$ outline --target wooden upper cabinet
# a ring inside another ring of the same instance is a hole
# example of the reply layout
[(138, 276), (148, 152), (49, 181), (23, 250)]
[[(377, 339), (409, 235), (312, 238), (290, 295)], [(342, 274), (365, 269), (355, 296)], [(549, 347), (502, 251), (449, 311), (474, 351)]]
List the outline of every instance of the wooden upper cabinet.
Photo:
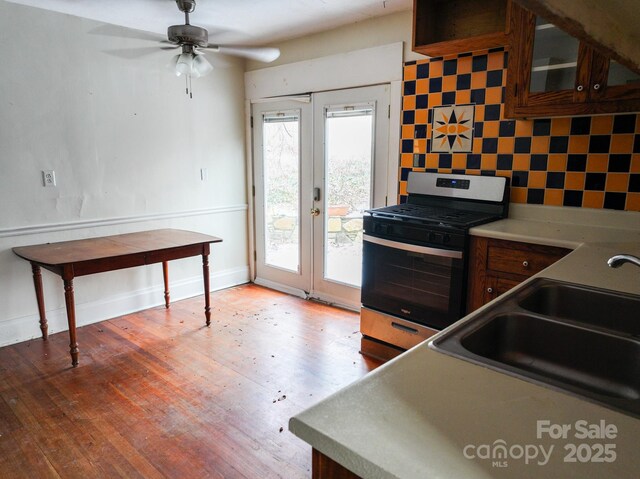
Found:
[(622, 112), (627, 111), (640, 111), (640, 76), (602, 54), (596, 50), (513, 2), (509, 10), (510, 28), (509, 43), (510, 47), (505, 102), (505, 116), (509, 118), (540, 117)]
[(508, 41), (508, 29), (509, 25), (508, 16), (510, 0), (414, 0), (413, 9), (413, 43), (412, 48), (415, 52), (432, 57), (469, 52), (477, 50), (506, 46)]

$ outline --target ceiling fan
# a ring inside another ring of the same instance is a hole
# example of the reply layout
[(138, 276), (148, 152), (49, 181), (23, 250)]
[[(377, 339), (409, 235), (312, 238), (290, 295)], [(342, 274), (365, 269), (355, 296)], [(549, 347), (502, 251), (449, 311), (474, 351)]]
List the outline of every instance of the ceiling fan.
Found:
[(280, 54), (280, 49), (269, 47), (251, 47), (218, 45), (210, 44), (208, 40), (208, 32), (205, 28), (190, 24), (189, 15), (195, 10), (196, 0), (175, 0), (178, 7), (185, 15), (185, 25), (173, 25), (168, 28), (167, 37), (162, 43), (171, 43), (172, 46), (160, 47), (164, 49), (182, 48), (182, 52), (174, 57), (170, 65), (178, 76), (185, 75), (187, 84), (186, 93), (191, 96), (191, 78), (203, 76), (211, 72), (213, 67), (206, 59), (202, 50), (242, 57), (267, 63), (276, 60)]

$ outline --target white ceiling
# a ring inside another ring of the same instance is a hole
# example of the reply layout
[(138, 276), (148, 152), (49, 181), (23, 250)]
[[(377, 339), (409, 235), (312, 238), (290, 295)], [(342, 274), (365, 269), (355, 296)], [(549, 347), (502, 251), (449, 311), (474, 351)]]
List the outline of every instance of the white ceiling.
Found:
[[(333, 28), (343, 25), (412, 8), (412, 0), (201, 0), (197, 0), (196, 10), (191, 14), (191, 23), (208, 29), (210, 42), (220, 44), (257, 45), (271, 43)], [(166, 35), (167, 26), (184, 23), (184, 15), (179, 10), (174, 0), (6, 0), (11, 2), (45, 9), (126, 27)]]

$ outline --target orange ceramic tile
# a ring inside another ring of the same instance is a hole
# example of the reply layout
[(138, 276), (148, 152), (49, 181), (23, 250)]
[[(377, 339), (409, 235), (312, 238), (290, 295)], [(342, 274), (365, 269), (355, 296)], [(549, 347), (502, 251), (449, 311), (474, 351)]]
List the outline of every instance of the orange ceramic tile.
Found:
[(471, 91), (469, 90), (460, 90), (456, 92), (456, 103), (457, 105), (470, 104), (471, 102)]
[(416, 108), (416, 99), (415, 95), (408, 95), (403, 97), (403, 109), (404, 111), (408, 111), (415, 110)]
[(607, 173), (605, 191), (616, 192), (626, 192), (628, 189), (630, 175), (626, 173)]
[(405, 181), (400, 181), (399, 188), (399, 194), (402, 195), (406, 195), (407, 193), (407, 182)]
[(429, 70), (429, 74), (430, 78), (441, 77), (443, 74), (443, 61), (439, 60), (441, 61), (430, 62)]
[(448, 168), (439, 168), (438, 171), (439, 173), (446, 174), (450, 174), (452, 173), (452, 169)]
[(471, 73), (472, 69), (472, 59), (471, 55), (466, 57), (460, 57), (458, 58), (457, 67), (457, 73), (460, 74), (464, 74)]
[(494, 52), (488, 54), (487, 67), (488, 70), (500, 70), (504, 68), (504, 60), (505, 52)]
[(498, 154), (512, 154), (514, 150), (514, 145), (515, 141), (514, 137), (498, 137)]
[(496, 170), (497, 168), (497, 155), (493, 154), (482, 154), (481, 157), (481, 169), (484, 170)]
[(414, 141), (414, 153), (426, 153), (426, 139), (417, 139), (415, 140)]
[(427, 124), (428, 116), (428, 111), (425, 109), (415, 110), (415, 123), (418, 124)]
[(565, 136), (570, 134), (571, 118), (553, 118), (551, 121), (551, 136)]
[(547, 169), (549, 171), (565, 171), (567, 166), (567, 155), (563, 154), (550, 154), (548, 158), (548, 162)]
[(550, 137), (544, 136), (538, 136), (536, 137), (532, 137), (531, 148), (531, 154), (545, 154), (549, 153), (549, 149)]
[(584, 190), (586, 174), (581, 172), (567, 172), (565, 176), (565, 190)]
[(528, 186), (530, 188), (546, 188), (546, 172), (542, 171), (529, 171)]
[(483, 138), (493, 138), (498, 137), (499, 133), (499, 121), (485, 121), (483, 129)]
[(544, 204), (554, 206), (563, 206), (563, 201), (564, 191), (559, 189), (546, 189), (544, 197)]
[(437, 168), (439, 163), (439, 158), (437, 154), (428, 154), (426, 158), (426, 160), (425, 164), (426, 168)]
[(640, 173), (640, 154), (633, 154), (631, 160), (630, 171), (634, 173)]
[(486, 88), (487, 74), (485, 70), (480, 72), (475, 72), (471, 73), (471, 89), (477, 89)]
[(404, 80), (407, 81), (414, 80), (416, 79), (417, 71), (417, 66), (418, 65), (414, 64), (412, 65), (408, 65), (404, 67)]
[(485, 110), (485, 106), (483, 105), (476, 105), (474, 109), (474, 121), (479, 122), (480, 122), (484, 121)]
[(420, 79), (416, 80), (416, 94), (428, 94), (429, 92), (429, 79)]
[(588, 152), (589, 144), (589, 135), (583, 135), (575, 136), (569, 136), (568, 152), (571, 154), (584, 154)]
[(490, 87), (486, 88), (485, 97), (485, 104), (498, 104), (502, 103), (502, 87)]
[(614, 134), (611, 138), (610, 152), (616, 154), (629, 154), (633, 152), (634, 134)]
[(403, 125), (402, 128), (402, 139), (412, 139), (414, 136), (414, 126), (412, 125)]
[(609, 115), (604, 116), (593, 116), (591, 120), (591, 134), (594, 135), (611, 134), (612, 130), (613, 122), (613, 117)]
[(589, 208), (603, 208), (604, 200), (604, 192), (596, 191), (585, 191), (584, 193), (582, 206)]
[(482, 138), (473, 138), (473, 143), (472, 152), (477, 153), (481, 153), (482, 149)]
[(448, 92), (455, 91), (457, 87), (457, 76), (455, 75), (452, 75), (448, 76), (444, 76), (442, 82), (442, 91), (444, 92)]
[(455, 169), (465, 169), (466, 167), (466, 154), (458, 153), (454, 153), (452, 156), (452, 168)]
[(434, 108), (432, 107), (442, 106), (442, 93), (432, 93), (428, 95), (428, 108)]
[(412, 167), (413, 163), (413, 155), (410, 153), (404, 153), (402, 154), (401, 155), (400, 162), (400, 166), (403, 167)]
[(609, 156), (608, 154), (590, 154), (587, 158), (586, 172), (607, 172)]
[(515, 131), (516, 136), (521, 137), (532, 136), (533, 130), (533, 122), (530, 120), (516, 120), (516, 124)]
[(510, 201), (516, 203), (527, 203), (527, 188), (521, 187), (512, 187), (510, 190)]
[(625, 210), (632, 211), (640, 211), (640, 193), (627, 193), (627, 198)]
[(514, 154), (513, 161), (513, 171), (528, 171), (530, 167), (530, 154)]

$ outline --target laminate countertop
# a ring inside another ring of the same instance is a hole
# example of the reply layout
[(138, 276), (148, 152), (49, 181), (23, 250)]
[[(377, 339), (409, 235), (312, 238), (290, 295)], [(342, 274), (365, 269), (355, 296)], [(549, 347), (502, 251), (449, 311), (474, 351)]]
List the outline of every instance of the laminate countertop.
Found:
[[(289, 430), (319, 451), (364, 478), (606, 478), (637, 478), (640, 473), (640, 456), (637, 443), (640, 433), (640, 420), (562, 392), (528, 382), (433, 350), (425, 341), (352, 384), (290, 419)], [(609, 268), (605, 261), (614, 254), (625, 253), (640, 256), (640, 213), (512, 205), (509, 218), (471, 229), (472, 235), (572, 248), (572, 253), (533, 277), (544, 277), (640, 295), (640, 269), (628, 264), (616, 269)], [(469, 321), (482, 312), (482, 308), (460, 321)], [(493, 301), (500, 301), (516, 289)]]

